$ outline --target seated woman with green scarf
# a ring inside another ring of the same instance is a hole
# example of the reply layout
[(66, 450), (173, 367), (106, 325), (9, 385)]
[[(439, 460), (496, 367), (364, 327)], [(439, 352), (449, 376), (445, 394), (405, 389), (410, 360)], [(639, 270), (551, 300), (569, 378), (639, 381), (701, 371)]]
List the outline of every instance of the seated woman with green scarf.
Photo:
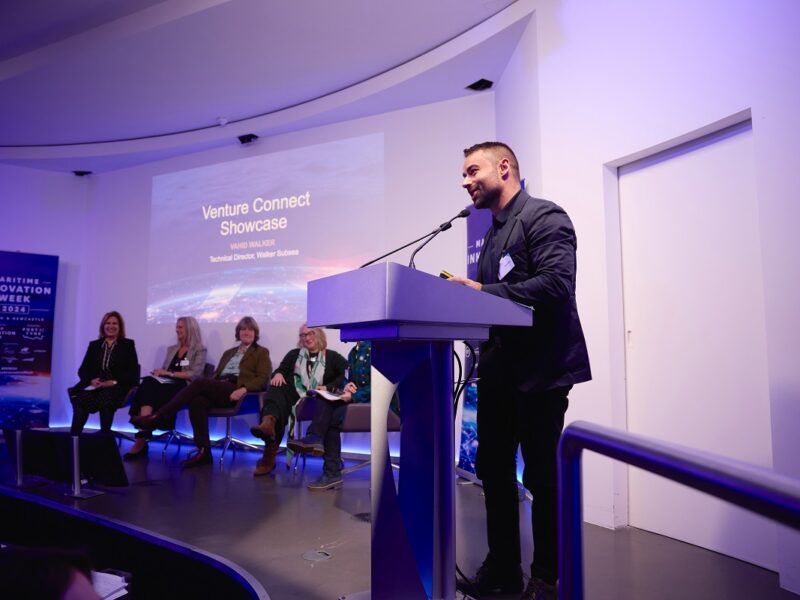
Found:
[(310, 328), (304, 323), (299, 330), (298, 347), (289, 351), (273, 374), (261, 414), (261, 423), (251, 429), (251, 434), (265, 442), (264, 456), (258, 460), (254, 475), (259, 476), (271, 473), (276, 465), (276, 455), (293, 407), (309, 390), (340, 387), (347, 368), (347, 361), (343, 356), (332, 350), (327, 350), (327, 340), (323, 328)]

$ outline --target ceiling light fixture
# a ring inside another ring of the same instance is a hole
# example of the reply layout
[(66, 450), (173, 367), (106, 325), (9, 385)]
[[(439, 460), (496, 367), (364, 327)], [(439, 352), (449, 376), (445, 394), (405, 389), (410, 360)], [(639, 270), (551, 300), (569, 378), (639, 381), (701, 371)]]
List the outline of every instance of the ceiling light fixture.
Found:
[(253, 142), (258, 139), (257, 134), (249, 133), (238, 136), (238, 141), (239, 139), (240, 144), (245, 145), (249, 144)]
[(465, 89), (469, 89), (475, 91), (481, 91), (492, 88), (493, 82), (489, 80), (482, 78), (465, 87)]

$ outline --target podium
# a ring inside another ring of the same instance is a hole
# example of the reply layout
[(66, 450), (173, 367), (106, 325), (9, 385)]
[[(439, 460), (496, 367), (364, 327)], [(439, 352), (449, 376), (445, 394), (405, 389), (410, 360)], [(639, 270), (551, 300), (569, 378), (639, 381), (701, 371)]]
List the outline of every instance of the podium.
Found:
[[(454, 340), (487, 340), (491, 325), (532, 326), (533, 309), (393, 263), (383, 263), (308, 282), (308, 326), (339, 329), (342, 341), (372, 340), (371, 451), (372, 538), (371, 543), (371, 591), (344, 598), (403, 600), (432, 598), (450, 600), (455, 597), (454, 495), (455, 471), (452, 353)], [(401, 418), (400, 468), (397, 487), (393, 479), (385, 424), (391, 399), (399, 387)]]

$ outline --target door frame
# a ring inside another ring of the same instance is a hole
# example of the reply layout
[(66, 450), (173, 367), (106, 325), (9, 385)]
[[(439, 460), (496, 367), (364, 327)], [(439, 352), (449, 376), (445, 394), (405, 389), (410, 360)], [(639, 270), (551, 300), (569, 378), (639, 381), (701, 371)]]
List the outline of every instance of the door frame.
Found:
[[(605, 230), (606, 234), (606, 270), (608, 297), (609, 365), (611, 406), (611, 425), (628, 432), (628, 402), (626, 386), (627, 376), (623, 287), (623, 275), (619, 184), (620, 169), (638, 162), (643, 166), (651, 162), (658, 162), (666, 154), (678, 151), (684, 146), (693, 144), (702, 138), (734, 128), (752, 121), (751, 110), (747, 108), (679, 136), (604, 163), (602, 167)], [(629, 504), (629, 488), (628, 465), (615, 460), (612, 467), (614, 499), (612, 514), (614, 529), (630, 525)]]

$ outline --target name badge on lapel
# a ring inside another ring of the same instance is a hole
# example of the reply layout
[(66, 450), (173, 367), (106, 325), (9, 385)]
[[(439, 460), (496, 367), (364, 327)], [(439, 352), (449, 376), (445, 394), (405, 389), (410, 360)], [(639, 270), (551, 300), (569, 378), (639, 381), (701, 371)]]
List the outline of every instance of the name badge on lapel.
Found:
[(513, 260), (509, 253), (503, 253), (500, 259), (499, 264), (498, 279), (502, 281), (509, 272), (513, 269), (515, 265)]

